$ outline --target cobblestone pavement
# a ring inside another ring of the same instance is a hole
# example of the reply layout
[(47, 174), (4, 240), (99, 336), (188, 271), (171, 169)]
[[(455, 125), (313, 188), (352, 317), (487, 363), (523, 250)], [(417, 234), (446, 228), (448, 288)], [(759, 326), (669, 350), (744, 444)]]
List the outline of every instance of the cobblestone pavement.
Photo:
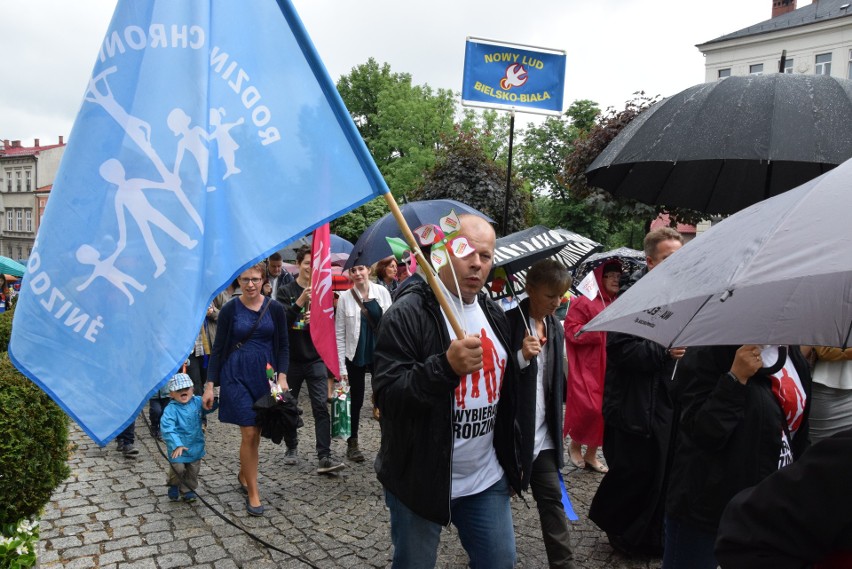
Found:
[[(379, 443), (378, 423), (370, 419), (369, 404), (363, 409), (360, 442), (368, 461), (358, 464), (346, 461), (347, 468), (337, 475), (317, 475), (313, 423), (305, 392), (300, 401), (306, 425), (300, 430), (299, 464), (285, 465), (283, 448), (263, 439), (260, 451), (260, 488), (266, 514), (258, 519), (248, 516), (237, 483), (239, 432), (236, 426), (222, 424), (211, 414), (207, 437), (207, 455), (201, 465), (199, 494), (217, 513), (198, 501), (194, 503), (170, 502), (166, 495), (165, 461), (141, 416), (136, 423), (136, 444), (141, 454), (135, 459), (125, 459), (115, 448), (115, 443), (101, 449), (74, 425), (70, 436), (75, 447), (70, 460), (71, 476), (57, 488), (42, 518), (39, 563), (41, 567), (169, 568), (174, 567), (233, 568), (390, 567), (391, 551), (388, 512), (372, 465)], [(566, 485), (580, 520), (572, 524), (576, 563), (578, 568), (659, 569), (659, 559), (640, 558), (628, 559), (613, 551), (601, 531), (586, 517), (588, 507), (602, 475), (568, 466), (564, 471)], [(527, 493), (526, 500), (512, 499), (519, 568), (547, 568), (534, 499)], [(438, 567), (446, 569), (465, 568), (467, 558), (452, 527), (442, 533)], [(249, 532), (283, 550), (286, 555), (266, 548), (220, 518), (218, 512)], [(333, 439), (333, 451), (339, 459), (345, 455), (345, 441)]]

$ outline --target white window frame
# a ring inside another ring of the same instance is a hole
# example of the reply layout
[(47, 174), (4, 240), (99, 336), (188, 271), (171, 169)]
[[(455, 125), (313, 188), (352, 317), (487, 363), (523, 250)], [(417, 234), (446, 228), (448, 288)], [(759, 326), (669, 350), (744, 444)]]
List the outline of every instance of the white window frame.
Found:
[(26, 191), (28, 192), (32, 191), (31, 186), (32, 188), (32, 171), (28, 169), (26, 172), (25, 180), (26, 182), (25, 187), (26, 185)]
[(19, 209), (16, 209), (16, 230), (19, 231), (23, 231), (23, 210)]
[(14, 214), (12, 209), (8, 209), (6, 210), (7, 218), (7, 231), (13, 231), (14, 221)]
[(717, 79), (720, 79), (731, 76), (731, 68), (729, 67), (730, 68), (725, 68), (717, 70)]
[(33, 231), (32, 216), (32, 212), (30, 209), (26, 209), (28, 210), (25, 210), (25, 229), (28, 233)]
[[(832, 55), (831, 51), (826, 53), (818, 54), (815, 57), (815, 62), (814, 75), (831, 75), (831, 69)], [(824, 58), (827, 57), (827, 61), (820, 61), (820, 58)]]
[(785, 58), (783, 73), (789, 74), (793, 74), (794, 72), (794, 59), (792, 58), (787, 58), (786, 60)]
[(762, 75), (764, 72), (764, 63), (760, 63), (756, 64), (749, 64), (749, 75)]

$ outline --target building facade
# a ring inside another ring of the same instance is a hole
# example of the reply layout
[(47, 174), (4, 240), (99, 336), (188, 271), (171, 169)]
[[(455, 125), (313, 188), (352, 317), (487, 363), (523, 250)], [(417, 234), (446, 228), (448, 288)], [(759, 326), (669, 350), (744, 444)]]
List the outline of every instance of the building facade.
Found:
[(771, 18), (767, 20), (695, 46), (705, 55), (705, 81), (710, 82), (726, 77), (779, 72), (805, 74), (823, 74), (846, 79), (852, 79), (852, 0), (814, 0), (812, 4), (797, 9), (795, 0), (771, 0)]
[(65, 148), (63, 137), (59, 137), (58, 144), (42, 146), (37, 138), (32, 146), (23, 146), (20, 141), (3, 141), (0, 147), (0, 254), (21, 262), (26, 262), (32, 250), (42, 214)]

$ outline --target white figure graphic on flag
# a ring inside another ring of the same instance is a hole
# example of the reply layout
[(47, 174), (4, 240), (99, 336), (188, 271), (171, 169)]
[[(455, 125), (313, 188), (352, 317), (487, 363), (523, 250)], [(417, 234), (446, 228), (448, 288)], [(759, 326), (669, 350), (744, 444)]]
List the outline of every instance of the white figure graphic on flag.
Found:
[(230, 130), (236, 126), (243, 124), (244, 120), (241, 116), (236, 122), (227, 123), (221, 122), (226, 113), (223, 108), (214, 108), (210, 110), (209, 122), (213, 129), (210, 135), (210, 140), (216, 140), (218, 151), (218, 157), (223, 160), (226, 166), (226, 172), (222, 177), (223, 181), (233, 174), (241, 172), (241, 170), (235, 166), (235, 154), (239, 146), (230, 134)]
[(209, 153), (205, 141), (210, 139), (209, 133), (199, 126), (191, 126), (191, 118), (181, 108), (175, 108), (168, 114), (167, 123), (171, 131), (180, 138), (178, 142), (173, 174), (179, 177), (180, 167), (186, 150), (196, 159), (203, 184), (207, 183)]

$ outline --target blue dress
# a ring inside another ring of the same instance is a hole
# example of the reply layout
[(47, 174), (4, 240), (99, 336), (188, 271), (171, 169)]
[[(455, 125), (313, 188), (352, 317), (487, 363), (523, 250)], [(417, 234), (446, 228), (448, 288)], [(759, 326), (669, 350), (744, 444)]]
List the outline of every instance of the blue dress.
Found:
[[(255, 426), (255, 412), (252, 408), (253, 403), (271, 390), (266, 375), (266, 366), (268, 362), (274, 367), (273, 349), (274, 323), (271, 313), (267, 310), (251, 337), (245, 341), (240, 349), (233, 351), (222, 365), (220, 376), (220, 399), (219, 418), (221, 422), (247, 426)], [(257, 320), (259, 313), (248, 308), (237, 300), (232, 333), (237, 338), (242, 338), (247, 334)]]

